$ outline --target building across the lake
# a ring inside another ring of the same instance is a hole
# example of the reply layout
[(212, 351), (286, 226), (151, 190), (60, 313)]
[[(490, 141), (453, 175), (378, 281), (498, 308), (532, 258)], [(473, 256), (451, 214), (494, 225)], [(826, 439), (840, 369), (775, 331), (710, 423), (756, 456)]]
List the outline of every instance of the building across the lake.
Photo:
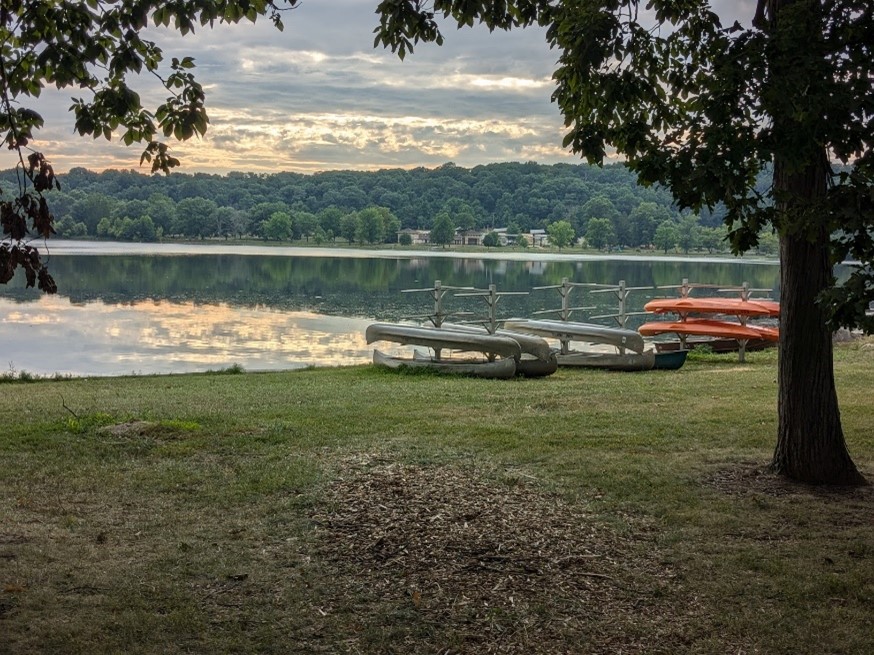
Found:
[[(515, 244), (520, 238), (524, 237), (530, 246), (543, 247), (549, 244), (548, 235), (544, 229), (534, 229), (527, 233), (517, 234), (508, 234), (507, 228), (492, 228), (476, 230), (456, 230), (451, 245), (462, 246), (483, 246), (485, 237), (492, 232), (497, 233), (499, 246), (506, 246)], [(400, 244), (403, 235), (409, 235), (411, 245), (426, 245), (430, 243), (430, 230), (425, 230), (405, 228), (397, 232), (397, 240)]]

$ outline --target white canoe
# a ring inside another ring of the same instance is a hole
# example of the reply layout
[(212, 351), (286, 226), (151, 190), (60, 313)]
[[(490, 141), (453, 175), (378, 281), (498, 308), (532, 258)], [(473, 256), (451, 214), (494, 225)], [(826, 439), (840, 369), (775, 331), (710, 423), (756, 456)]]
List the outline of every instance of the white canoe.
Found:
[(638, 332), (629, 329), (569, 321), (549, 320), (510, 319), (504, 322), (505, 329), (517, 332), (521, 332), (566, 341), (577, 341), (609, 345), (624, 348), (639, 353), (643, 353), (645, 347), (643, 338)]
[(492, 356), (520, 359), (522, 352), (520, 344), (509, 337), (484, 334), (475, 334), (466, 332), (388, 323), (375, 323), (367, 326), (365, 336), (368, 344), (378, 341), (388, 341), (404, 345), (417, 345), (437, 349), (443, 349), (467, 352), (479, 352)]
[(516, 373), (516, 363), (514, 358), (500, 358), (493, 361), (483, 360), (470, 360), (436, 359), (418, 354), (412, 358), (394, 357), (375, 349), (372, 362), (376, 365), (393, 369), (410, 368), (420, 368), (434, 370), (438, 372), (491, 379), (508, 379), (514, 377)]

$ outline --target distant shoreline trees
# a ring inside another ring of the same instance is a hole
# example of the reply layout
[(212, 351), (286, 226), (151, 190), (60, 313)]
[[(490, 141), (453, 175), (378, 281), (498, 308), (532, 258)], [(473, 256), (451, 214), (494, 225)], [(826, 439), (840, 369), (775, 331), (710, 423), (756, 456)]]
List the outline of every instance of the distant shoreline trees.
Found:
[[(468, 169), (450, 164), (431, 169), (366, 172), (332, 171), (310, 175), (287, 173), (174, 174), (167, 176), (148, 176), (132, 171), (107, 170), (98, 174), (78, 167), (59, 177), (63, 189), (45, 192), (54, 211), (58, 236), (65, 238), (105, 238), (134, 241), (173, 238), (196, 239), (260, 239), (284, 242), (336, 243), (338, 239), (354, 244), (396, 243), (400, 229), (432, 230), (440, 213), (448, 214), (455, 229), (485, 233), (505, 226), (509, 235), (526, 234), (562, 222), (569, 224), (575, 236), (585, 236), (592, 247), (653, 248), (657, 226), (667, 220), (679, 230), (684, 220), (698, 230), (696, 240), (676, 238), (667, 248), (704, 247), (710, 252), (727, 249), (725, 228), (713, 226), (718, 213), (685, 218), (673, 207), (670, 197), (661, 189), (640, 187), (623, 166), (541, 165), (529, 162), (493, 164)], [(0, 171), (0, 187), (14, 188), (14, 171)], [(277, 213), (289, 216), (290, 225), (284, 220), (270, 220)], [(603, 244), (595, 234), (600, 230), (610, 238)], [(590, 236), (587, 229), (593, 221), (596, 228)], [(561, 241), (562, 249), (573, 243)]]

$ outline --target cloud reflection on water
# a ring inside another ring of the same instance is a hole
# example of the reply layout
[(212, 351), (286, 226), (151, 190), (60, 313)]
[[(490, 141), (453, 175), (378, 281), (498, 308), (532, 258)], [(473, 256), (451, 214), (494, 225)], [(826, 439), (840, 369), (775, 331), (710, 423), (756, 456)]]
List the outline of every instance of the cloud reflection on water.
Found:
[(7, 346), (6, 355), (9, 368), (36, 374), (111, 375), (197, 372), (239, 364), (247, 370), (269, 370), (302, 368), (310, 365), (327, 366), (361, 364), (370, 361), (371, 349), (365, 342), (364, 331), (370, 321), (304, 312), (279, 311), (264, 307), (236, 307), (228, 305), (147, 301), (130, 304), (107, 304), (100, 301), (74, 304), (62, 297), (42, 296), (35, 302), (23, 304), (0, 298), (0, 338)]

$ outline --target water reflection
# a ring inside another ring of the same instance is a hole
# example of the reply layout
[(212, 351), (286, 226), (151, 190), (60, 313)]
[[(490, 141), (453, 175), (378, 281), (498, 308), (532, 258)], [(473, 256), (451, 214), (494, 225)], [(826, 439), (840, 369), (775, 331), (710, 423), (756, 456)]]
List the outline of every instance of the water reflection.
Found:
[[(733, 260), (617, 259), (566, 256), (523, 259), (387, 255), (317, 256), (312, 249), (304, 256), (261, 254), (249, 255), (188, 246), (184, 255), (157, 251), (146, 254), (53, 254), (49, 264), (61, 292), (54, 298), (24, 287), (21, 274), (9, 286), (0, 286), (0, 335), (15, 368), (36, 373), (65, 373), (96, 375), (199, 371), (239, 364), (248, 370), (296, 368), (311, 365), (342, 365), (369, 361), (370, 351), (362, 339), (365, 326), (373, 320), (396, 320), (429, 313), (433, 305), (428, 293), (402, 293), (403, 289), (429, 288), (438, 278), (446, 285), (485, 288), (494, 283), (500, 291), (532, 292), (502, 298), (498, 308), (500, 317), (525, 316), (560, 306), (560, 295), (554, 290), (531, 291), (534, 287), (560, 284), (564, 277), (574, 282), (614, 284), (623, 279), (631, 287), (648, 287), (630, 296), (627, 311), (640, 311), (649, 298), (672, 293), (655, 287), (680, 284), (682, 279), (731, 286), (748, 282), (752, 287), (773, 289), (772, 297), (779, 298), (777, 264), (748, 265)], [(571, 305), (591, 308), (573, 315), (579, 320), (616, 311), (618, 302), (613, 294), (591, 294), (575, 289)], [(482, 299), (447, 297), (445, 310), (484, 316), (487, 308)], [(635, 317), (630, 328), (644, 320)]]
[(226, 304), (208, 305), (186, 302), (150, 301), (116, 305), (98, 301), (74, 304), (61, 297), (44, 296), (25, 305), (0, 298), (0, 341), (16, 346), (7, 352), (9, 369), (40, 374), (109, 375), (195, 372), (238, 364), (249, 370), (293, 369), (313, 365), (348, 365), (369, 362), (370, 350), (363, 337), (368, 320), (277, 310), (265, 307), (234, 307)]

